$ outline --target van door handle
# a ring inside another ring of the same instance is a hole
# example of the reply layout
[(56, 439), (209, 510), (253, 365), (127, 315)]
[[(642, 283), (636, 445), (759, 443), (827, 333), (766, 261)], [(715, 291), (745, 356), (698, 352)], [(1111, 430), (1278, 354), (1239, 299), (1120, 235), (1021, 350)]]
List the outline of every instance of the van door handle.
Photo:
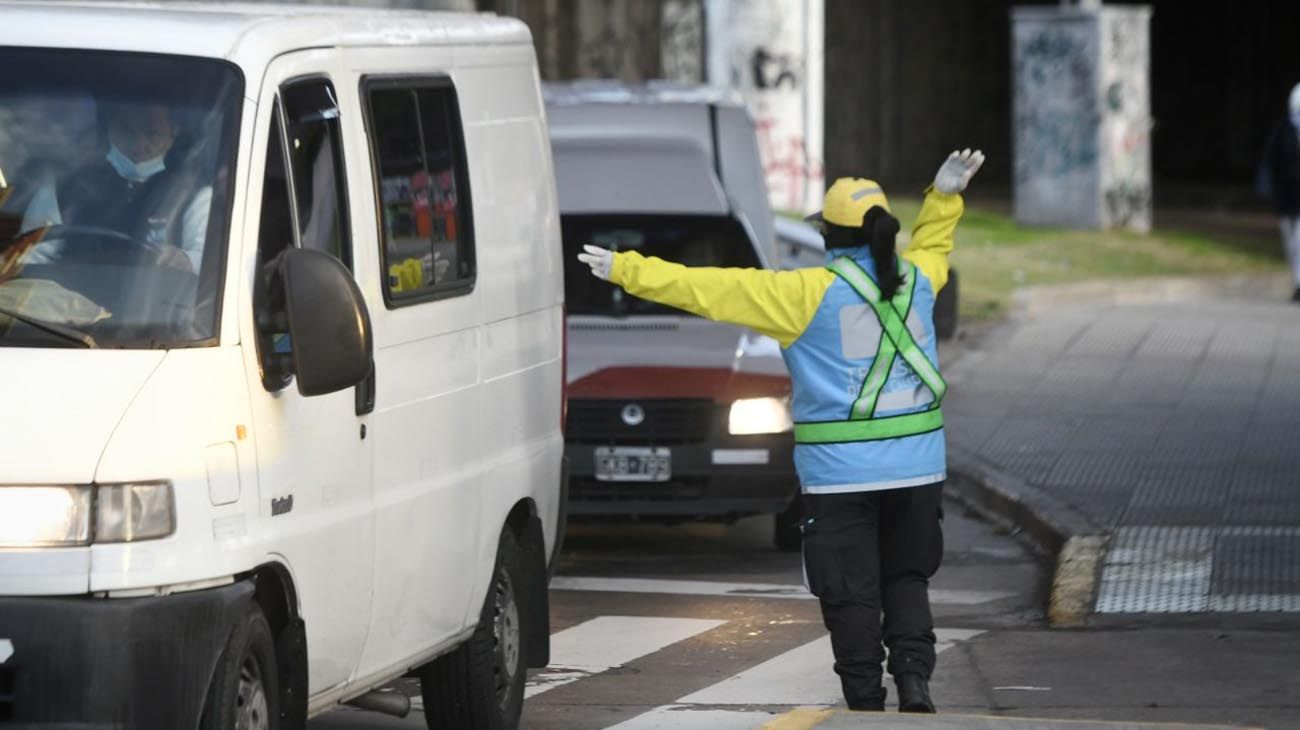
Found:
[(372, 359), (370, 371), (364, 380), (355, 387), (355, 413), (359, 416), (371, 413), (375, 406), (376, 384), (376, 374), (373, 360)]

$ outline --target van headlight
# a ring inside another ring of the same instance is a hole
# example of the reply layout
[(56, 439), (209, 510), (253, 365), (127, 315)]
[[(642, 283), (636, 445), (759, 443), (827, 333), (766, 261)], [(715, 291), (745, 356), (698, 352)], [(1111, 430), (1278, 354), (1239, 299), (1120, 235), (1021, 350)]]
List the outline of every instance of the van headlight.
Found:
[(0, 547), (55, 547), (84, 546), (96, 542), (127, 542), (165, 537), (173, 533), (175, 525), (173, 492), (171, 482), (60, 486), (0, 486)]
[(76, 546), (89, 544), (91, 519), (92, 491), (90, 486), (2, 486), (0, 490), (0, 547)]
[(729, 432), (734, 435), (777, 434), (791, 431), (793, 427), (788, 398), (763, 397), (737, 400), (731, 406), (729, 416)]

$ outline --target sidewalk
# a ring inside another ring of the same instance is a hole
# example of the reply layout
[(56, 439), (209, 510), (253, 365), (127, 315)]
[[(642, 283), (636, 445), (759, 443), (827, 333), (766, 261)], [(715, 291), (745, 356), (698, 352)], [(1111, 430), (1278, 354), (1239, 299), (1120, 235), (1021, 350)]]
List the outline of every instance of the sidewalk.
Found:
[[(1185, 282), (1114, 284), (1108, 297), (1070, 296), (1072, 290), (1042, 293), (1024, 308), (1031, 315), (1001, 327), (944, 365), (951, 392), (944, 405), (954, 478), (965, 483), (957, 489), (1021, 524), (1054, 551), (1064, 549), (1057, 576), (1055, 600), (1076, 602), (1076, 621), (1095, 614), (1300, 612), (1300, 306), (1286, 302), (1277, 283), (1265, 280), (1262, 290), (1247, 282), (1244, 295), (1222, 292), (1212, 297)], [(1142, 294), (1155, 301), (1119, 303), (1130, 294)]]

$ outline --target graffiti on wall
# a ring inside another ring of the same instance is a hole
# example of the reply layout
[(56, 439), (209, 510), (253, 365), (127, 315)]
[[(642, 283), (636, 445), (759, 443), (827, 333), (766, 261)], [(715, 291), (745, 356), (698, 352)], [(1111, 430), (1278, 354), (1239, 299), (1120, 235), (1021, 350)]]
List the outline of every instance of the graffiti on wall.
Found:
[(1101, 78), (1104, 95), (1105, 114), (1102, 129), (1102, 146), (1106, 163), (1102, 169), (1101, 192), (1104, 219), (1109, 224), (1148, 231), (1151, 223), (1152, 187), (1151, 173), (1148, 68), (1149, 48), (1148, 17), (1142, 12), (1109, 13), (1103, 26)]
[(701, 83), (704, 79), (704, 50), (705, 40), (704, 11), (702, 0), (665, 0), (661, 13), (661, 61), (663, 78), (684, 83)]
[(795, 211), (816, 209), (820, 204), (825, 181), (821, 142), (822, 112), (822, 88), (820, 54), (821, 21), (819, 0), (713, 0), (709, 5), (712, 33), (709, 41), (715, 45), (710, 63), (710, 79), (727, 81), (741, 93), (756, 121), (760, 148), (771, 203), (775, 208)]
[(1093, 227), (1124, 226), (1140, 230), (1149, 229), (1151, 197), (1149, 90), (1148, 11), (1142, 8), (1105, 8), (1090, 11), (1029, 9), (1014, 15), (1015, 205), (1017, 219), (1025, 223)]
[(1096, 97), (1093, 73), (1093, 43), (1086, 29), (1078, 26), (1047, 25), (1026, 34), (1017, 45), (1015, 63), (1017, 149), (1016, 174), (1018, 182), (1042, 175), (1063, 176), (1077, 170), (1094, 166), (1098, 161)]

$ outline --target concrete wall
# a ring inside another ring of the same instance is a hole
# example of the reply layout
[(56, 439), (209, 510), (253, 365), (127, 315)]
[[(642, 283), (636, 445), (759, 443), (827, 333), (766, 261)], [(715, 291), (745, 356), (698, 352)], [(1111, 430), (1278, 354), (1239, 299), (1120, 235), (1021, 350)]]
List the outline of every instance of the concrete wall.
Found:
[(1094, 228), (1123, 226), (1144, 232), (1150, 228), (1152, 192), (1150, 144), (1149, 13), (1147, 8), (1114, 6), (1094, 9), (1050, 7), (1016, 8), (1013, 18), (1013, 59), (1014, 207), (1016, 220), (1026, 224)]
[[(825, 0), (825, 151), (827, 179), (846, 174), (871, 174), (897, 186), (915, 189), (929, 181), (942, 156), (957, 146), (980, 146), (988, 155), (979, 191), (1009, 193), (1012, 167), (1011, 29), (1010, 12), (1013, 5), (1059, 5), (1055, 1), (968, 0)], [(1225, 6), (1174, 0), (1133, 0), (1130, 4), (1151, 4), (1152, 146), (1157, 201), (1170, 190), (1169, 180), (1209, 183), (1213, 196), (1224, 197), (1223, 186), (1238, 186), (1247, 198), (1252, 171), (1269, 129), (1283, 113), (1287, 91), (1300, 77), (1300, 2), (1241, 0)], [(535, 32), (544, 77), (558, 79), (612, 75), (628, 80), (656, 78), (679, 65), (663, 63), (661, 5), (679, 0), (479, 0), (479, 7), (523, 18)]]

